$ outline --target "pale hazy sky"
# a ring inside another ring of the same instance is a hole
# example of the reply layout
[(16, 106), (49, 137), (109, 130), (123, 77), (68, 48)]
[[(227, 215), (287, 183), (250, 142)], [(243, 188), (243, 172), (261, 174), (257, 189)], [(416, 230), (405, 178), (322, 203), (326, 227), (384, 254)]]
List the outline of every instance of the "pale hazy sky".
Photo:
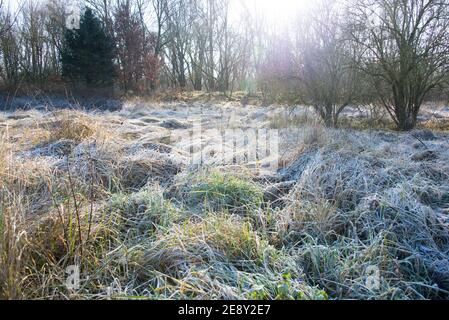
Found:
[(238, 12), (239, 8), (246, 6), (252, 13), (264, 16), (270, 24), (280, 26), (287, 25), (298, 13), (307, 11), (307, 8), (314, 0), (230, 0), (234, 12)]
[(239, 2), (249, 6), (247, 7), (256, 7), (263, 12), (268, 15), (280, 16), (287, 15), (306, 7), (308, 2), (310, 2), (313, 0), (251, 0), (229, 0), (232, 2), (239, 3)]
[[(298, 12), (307, 10), (307, 6), (314, 1), (312, 0), (230, 0), (231, 12), (236, 18), (241, 16), (239, 13), (241, 9), (245, 6), (254, 14), (263, 15), (271, 24), (282, 25), (288, 23)], [(23, 0), (4, 0), (4, 3), (13, 9), (17, 9), (19, 3), (23, 2)], [(38, 2), (46, 0), (32, 0)]]

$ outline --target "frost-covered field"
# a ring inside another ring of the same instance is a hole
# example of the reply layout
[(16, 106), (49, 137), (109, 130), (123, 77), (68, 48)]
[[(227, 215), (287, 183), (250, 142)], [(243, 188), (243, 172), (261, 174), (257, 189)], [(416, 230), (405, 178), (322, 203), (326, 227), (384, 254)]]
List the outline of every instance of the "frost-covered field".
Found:
[[(424, 129), (401, 133), (377, 128), (359, 129), (324, 129), (310, 110), (301, 107), (294, 110), (275, 107), (242, 107), (236, 104), (180, 103), (157, 104), (129, 102), (119, 111), (84, 112), (67, 110), (49, 111), (44, 109), (0, 113), (0, 291), (0, 298), (93, 298), (236, 299), (448, 299), (449, 292), (449, 133)], [(434, 123), (449, 119), (449, 110), (430, 106), (422, 112), (422, 121)], [(264, 150), (256, 149), (253, 160), (248, 137), (266, 132), (268, 144)], [(245, 136), (243, 147), (226, 140), (226, 130)], [(80, 270), (79, 282), (67, 283), (67, 268), (73, 266)], [(353, 108), (344, 116), (351, 121), (360, 117), (360, 110)]]

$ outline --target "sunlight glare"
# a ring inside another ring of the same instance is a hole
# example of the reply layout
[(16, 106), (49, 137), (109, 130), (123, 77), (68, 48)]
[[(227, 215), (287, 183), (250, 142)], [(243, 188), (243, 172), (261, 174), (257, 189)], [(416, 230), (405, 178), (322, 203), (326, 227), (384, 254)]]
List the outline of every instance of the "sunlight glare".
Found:
[(296, 15), (307, 10), (308, 4), (311, 0), (242, 0), (248, 8), (252, 8), (258, 13), (262, 14), (271, 24), (278, 25), (283, 25), (289, 22)]

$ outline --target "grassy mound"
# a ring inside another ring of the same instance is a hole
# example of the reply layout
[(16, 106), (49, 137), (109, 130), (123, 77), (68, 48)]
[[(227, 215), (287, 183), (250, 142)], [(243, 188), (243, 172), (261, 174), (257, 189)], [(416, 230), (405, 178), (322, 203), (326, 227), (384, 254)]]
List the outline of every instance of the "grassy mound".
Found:
[(71, 111), (62, 111), (54, 114), (53, 119), (43, 124), (43, 127), (50, 132), (49, 140), (54, 141), (65, 139), (80, 142), (93, 136), (100, 130), (100, 122), (94, 118), (81, 112)]
[[(299, 299), (326, 298), (325, 293), (309, 286), (303, 281), (301, 272), (297, 268), (295, 261), (284, 252), (277, 250), (271, 246), (254, 231), (249, 223), (236, 216), (216, 215), (210, 215), (197, 221), (193, 219), (174, 226), (166, 232), (159, 235), (157, 240), (153, 245), (143, 252), (140, 260), (145, 278), (158, 278), (157, 287), (153, 289), (164, 297), (178, 298), (225, 299), (245, 299), (249, 298), (266, 299)], [(165, 285), (161, 287), (159, 280)]]
[[(333, 298), (399, 299), (447, 298), (449, 291), (448, 281), (449, 277), (449, 230), (447, 226), (447, 216), (441, 214), (443, 208), (447, 206), (448, 171), (447, 162), (437, 162), (432, 164), (404, 161), (394, 152), (381, 153), (371, 146), (378, 141), (369, 141), (365, 136), (357, 143), (346, 145), (338, 141), (322, 150), (309, 161), (289, 199), (289, 203), (280, 216), (277, 233), (284, 239), (285, 246), (290, 247), (293, 255), (297, 255), (311, 283), (321, 286)], [(374, 289), (367, 284), (369, 270), (378, 270), (379, 286)], [(359, 150), (358, 145), (365, 146)]]
[(188, 200), (190, 204), (201, 204), (206, 208), (215, 211), (225, 210), (233, 213), (244, 214), (249, 214), (254, 212), (261, 206), (263, 199), (263, 191), (260, 186), (240, 176), (235, 174), (212, 171), (214, 172), (200, 174), (194, 178), (190, 189), (188, 192)]
[(168, 201), (163, 198), (162, 191), (154, 186), (148, 186), (135, 193), (129, 194), (114, 194), (109, 201), (106, 209), (109, 214), (114, 214), (118, 216), (118, 220), (119, 228), (125, 232), (127, 236), (132, 238), (140, 235), (150, 237), (154, 233), (157, 228), (164, 228), (168, 227), (179, 218), (179, 211)]

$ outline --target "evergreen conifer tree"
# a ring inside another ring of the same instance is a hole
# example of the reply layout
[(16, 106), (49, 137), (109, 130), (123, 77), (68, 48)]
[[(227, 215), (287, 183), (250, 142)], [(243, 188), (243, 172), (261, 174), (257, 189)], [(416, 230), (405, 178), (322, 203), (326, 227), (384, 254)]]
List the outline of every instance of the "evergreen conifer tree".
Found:
[(102, 86), (111, 85), (116, 75), (114, 65), (115, 49), (113, 40), (106, 32), (101, 22), (94, 14), (91, 9), (87, 8), (81, 18), (79, 29), (66, 29), (64, 46), (61, 55), (64, 78), (77, 82), (81, 82), (91, 86)]

